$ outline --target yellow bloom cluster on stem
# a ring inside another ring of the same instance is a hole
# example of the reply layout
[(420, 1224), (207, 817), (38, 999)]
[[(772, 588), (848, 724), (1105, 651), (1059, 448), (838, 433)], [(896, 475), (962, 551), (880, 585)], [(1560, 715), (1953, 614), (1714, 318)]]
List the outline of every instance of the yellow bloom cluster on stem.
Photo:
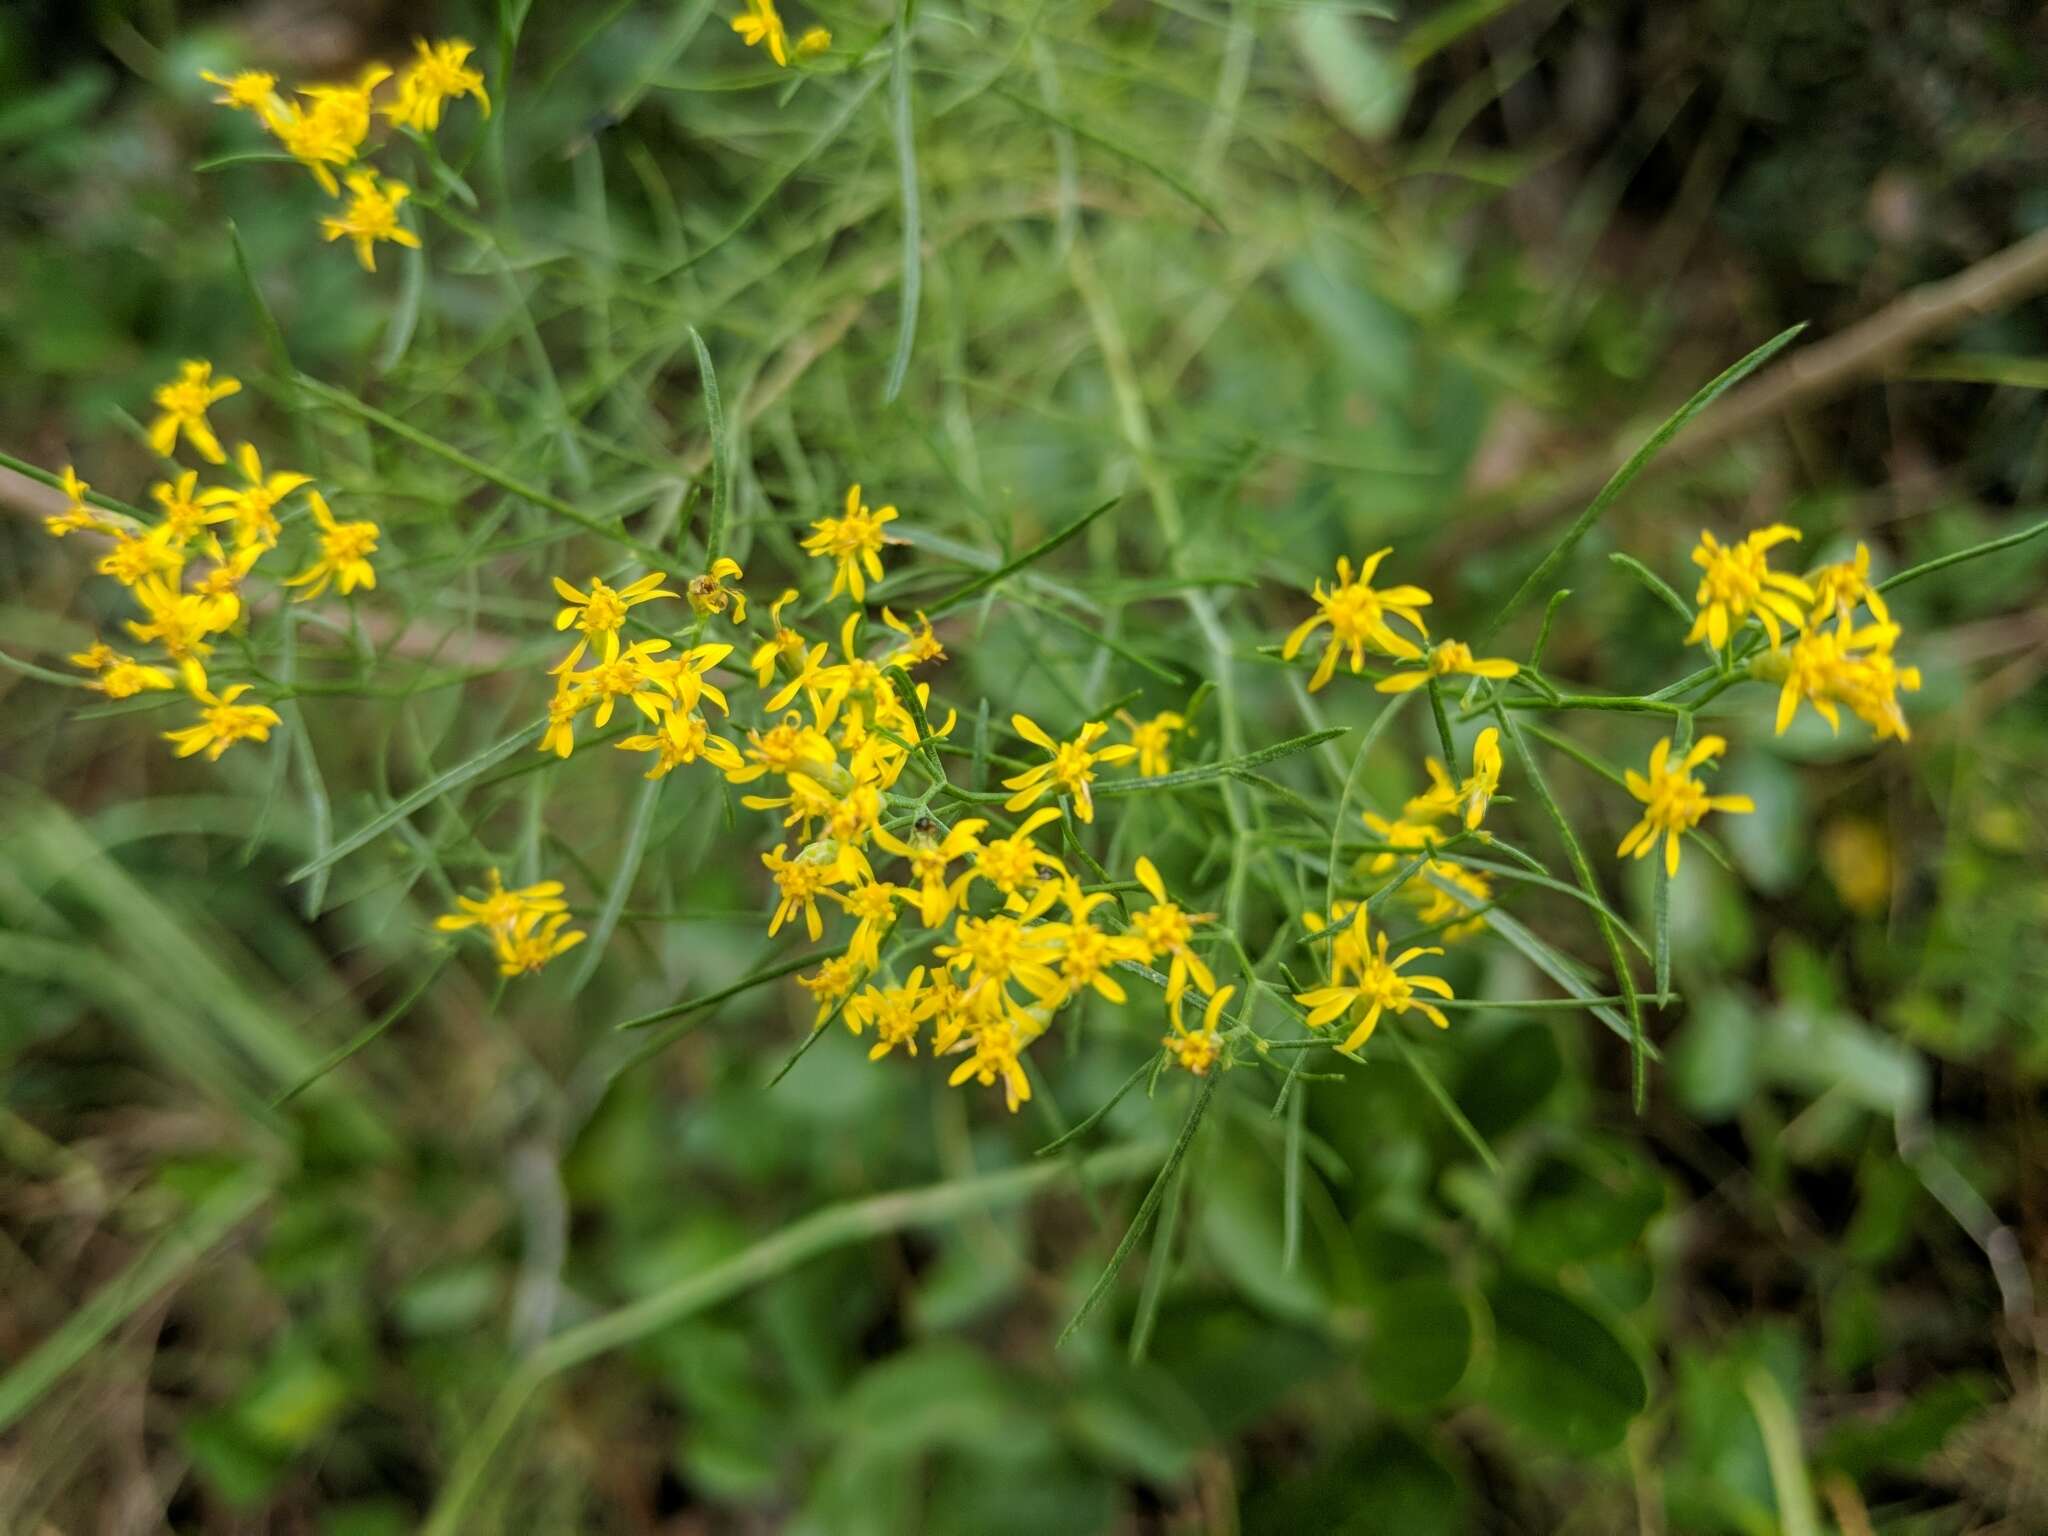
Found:
[[(290, 156), (306, 168), (329, 197), (343, 200), (339, 212), (320, 219), (325, 240), (350, 240), (363, 269), (374, 272), (379, 243), (419, 248), (419, 236), (402, 222), (400, 208), (412, 194), (411, 186), (380, 171), (364, 156), (374, 117), (381, 115), (397, 128), (427, 137), (438, 129), (446, 102), (473, 97), (486, 117), (491, 109), (483, 75), (466, 63), (474, 47), (460, 38), (431, 42), (416, 40), (414, 57), (397, 70), (382, 64), (369, 65), (352, 84), (300, 86), (289, 98), (280, 93), (275, 75), (251, 69), (228, 76), (202, 71), (202, 78), (220, 88), (216, 104), (251, 114)], [(375, 99), (388, 83), (383, 102)]]
[(237, 379), (216, 376), (210, 361), (189, 359), (153, 396), (158, 412), (145, 431), (150, 447), (168, 459), (182, 444), (212, 466), (233, 463), (234, 482), (201, 487), (201, 471), (171, 464), (169, 476), (148, 488), (158, 513), (154, 520), (109, 511), (92, 501), (90, 486), (68, 465), (58, 480), (68, 507), (44, 522), (54, 538), (85, 532), (108, 541), (94, 568), (127, 590), (139, 614), (124, 623), (133, 640), (161, 654), (140, 660), (100, 640), (70, 659), (91, 676), (90, 686), (114, 699), (183, 687), (198, 708), (197, 723), (162, 733), (181, 757), (204, 753), (212, 761), (241, 741), (264, 741), (281, 719), (268, 705), (240, 702), (253, 686), (242, 681), (217, 687), (207, 673), (217, 637), (238, 630), (247, 612), (242, 590), (259, 563), (281, 543), (284, 508), (301, 494), (317, 534), (305, 566), (279, 583), (311, 601), (333, 585), (344, 595), (374, 588), (379, 527), (370, 520), (338, 520), (307, 474), (266, 467), (254, 443), (241, 442), (230, 457), (209, 420), (211, 408), (241, 391)]

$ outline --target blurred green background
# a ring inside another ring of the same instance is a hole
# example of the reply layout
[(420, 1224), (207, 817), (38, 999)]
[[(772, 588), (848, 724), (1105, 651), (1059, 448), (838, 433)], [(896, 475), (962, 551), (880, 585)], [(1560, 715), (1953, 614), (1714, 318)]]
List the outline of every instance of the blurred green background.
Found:
[[(1869, 3), (1276, 3), (920, 4), (912, 97), (925, 252), (919, 323), (900, 400), (883, 399), (899, 336), (900, 198), (882, 8), (790, 8), (837, 39), (815, 77), (778, 77), (704, 4), (102, 3), (0, 11), (0, 449), (136, 499), (153, 470), (131, 422), (181, 357), (205, 355), (253, 382), (241, 421), (387, 524), (386, 614), (439, 644), (386, 655), (379, 697), (300, 709), (274, 751), (183, 765), (154, 740), (164, 721), (0, 670), (0, 1531), (385, 1533), (415, 1527), (507, 1374), (551, 1332), (691, 1275), (829, 1203), (1026, 1162), (1048, 1127), (827, 1043), (765, 1092), (810, 1015), (794, 988), (751, 993), (644, 1062), (608, 1026), (771, 961), (750, 850), (703, 785), (669, 792), (604, 964), (498, 992), (484, 967), (440, 964), (429, 918), (490, 859), (564, 875), (581, 909), (602, 900), (638, 781), (609, 760), (511, 779), (366, 850), (312, 900), (285, 872), (409, 785), (532, 710), (549, 572), (576, 568), (541, 516), (355, 426), (286, 410), (226, 229), (236, 227), (298, 367), (597, 509), (677, 506), (704, 471), (691, 325), (709, 338), (739, 431), (735, 527), (755, 593), (797, 569), (793, 532), (854, 478), (901, 504), (918, 560), (992, 564), (1111, 491), (1174, 496), (1191, 533), (1182, 564), (1226, 592), (1253, 744), (1299, 730), (1281, 672), (1259, 665), (1333, 556), (1393, 542), (1449, 618), (1491, 613), (1570, 513), (1552, 493), (1604, 470), (1698, 384), (1789, 323), (1831, 335), (2048, 227), (2048, 34), (2036, 5)], [(2048, 1529), (2038, 1272), (2047, 1243), (2047, 542), (1916, 584), (1895, 607), (1927, 679), (1906, 747), (1770, 730), (1767, 703), (1729, 718), (1732, 871), (1690, 859), (1673, 893), (1677, 990), (1647, 1112), (1629, 1111), (1626, 1050), (1577, 1014), (1470, 1015), (1431, 1048), (1459, 1106), (1507, 1163), (1490, 1176), (1391, 1057), (1309, 1097), (1298, 1262), (1283, 1262), (1283, 1135), (1254, 1072), (1234, 1073), (1192, 1157), (1179, 1219), (1087, 1330), (1051, 1349), (1143, 1187), (1072, 1188), (930, 1229), (842, 1247), (569, 1374), (522, 1423), (463, 1529), (652, 1532), (2021, 1532)], [(2048, 471), (2048, 305), (2033, 297), (1958, 319), (1885, 367), (1639, 483), (1574, 560), (1548, 657), (1560, 674), (1647, 689), (1686, 666), (1664, 609), (1604, 556), (1622, 549), (1681, 585), (1696, 532), (1791, 520), (1816, 559), (1866, 540), (1887, 570), (2040, 520)], [(251, 65), (310, 80), (403, 55), (415, 31), (471, 37), (501, 111), (443, 133), (491, 237), (431, 226), (428, 258), (368, 276), (314, 236), (320, 194), (283, 166), (205, 163), (254, 146), (197, 72)], [(1154, 592), (1164, 555), (1144, 520), (1105, 520), (1004, 607), (950, 628), (941, 697), (1060, 716), (1133, 688), (1171, 708), (1199, 674)], [(118, 615), (81, 549), (43, 536), (33, 487), (0, 481), (0, 651), (51, 668)], [(1115, 1091), (1151, 1040), (1105, 1015), (1036, 1063), (1052, 1115), (1075, 1121)], [(1503, 944), (1460, 958), (1460, 995), (1526, 997), (1541, 983)], [(1136, 809), (1196, 882), (1213, 812)], [(1611, 847), (1629, 818), (1602, 784), (1558, 775), (1589, 842)], [(1124, 1100), (1098, 1139), (1169, 1136), (1183, 1101)], [(1591, 960), (1581, 915), (1517, 900), (1524, 922)], [(283, 1109), (277, 1096), (386, 1017), (397, 1024)], [(301, 628), (313, 676), (345, 677), (351, 641)], [(1139, 1285), (1165, 1288), (1142, 1361), (1127, 1346)], [(1584, 725), (1604, 756), (1638, 757), (1641, 727)], [(1367, 776), (1382, 800), (1422, 787), (1393, 754)], [(1358, 683), (1322, 696), (1338, 724), (1372, 712)]]

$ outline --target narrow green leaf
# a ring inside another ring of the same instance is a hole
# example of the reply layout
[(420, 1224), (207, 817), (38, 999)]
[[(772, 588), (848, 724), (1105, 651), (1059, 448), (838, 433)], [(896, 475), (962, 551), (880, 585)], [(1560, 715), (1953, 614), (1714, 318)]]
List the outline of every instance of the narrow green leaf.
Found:
[(1033, 1155), (1038, 1158), (1049, 1155), (1084, 1135), (1108, 1115), (1127, 1093), (1159, 1065), (1160, 1058), (1156, 1055), (1140, 1065), (1106, 1101), (1076, 1125), (1050, 1142), (1036, 1149)]
[(1613, 552), (1608, 556), (1611, 562), (1630, 572), (1654, 595), (1664, 602), (1689, 627), (1695, 617), (1688, 603), (1658, 575), (1641, 562), (1624, 553)]
[(1204, 1076), (1180, 1132), (1110, 1260), (1076, 1312), (1055, 1341), (1055, 1349), (1061, 1346), (1081, 1325), (1113, 1287), (1116, 1277), (1150, 1224), (1175, 1170), (1179, 1167), (1208, 1108), (1222, 1073), (1214, 1070)]
[(355, 1054), (365, 1048), (405, 1017), (453, 959), (454, 951), (452, 947), (440, 955), (402, 999), (378, 1019), (333, 1051), (272, 1101), (272, 1108), (281, 1108), (303, 1093)]
[(1091, 790), (1097, 799), (1110, 798), (1167, 789), (1175, 789), (1237, 775), (1271, 762), (1303, 752), (1348, 733), (1350, 727), (1332, 727), (1293, 738), (1238, 758), (1176, 770), (1162, 775), (1095, 784)]
[(927, 616), (935, 619), (970, 601), (1063, 545), (1120, 502), (1121, 497), (1115, 497), (1093, 508), (1051, 535), (999, 567), (972, 580), (928, 605), (924, 610)]
[(354, 853), (437, 799), (465, 785), (500, 762), (536, 736), (544, 728), (545, 721), (533, 722), (414, 789), (391, 807), (288, 875), (290, 882), (302, 880)]
[(2048, 532), (2048, 519), (2015, 533), (1981, 543), (1953, 553), (1932, 559), (1898, 573), (1878, 584), (1877, 589), (1881, 592), (1889, 591), (1943, 569), (2016, 546)]
[(584, 953), (567, 987), (567, 996), (574, 998), (594, 974), (611, 939), (642, 864), (658, 801), (666, 779), (643, 779), (631, 815), (616, 872), (600, 912), (590, 928), (588, 939), (582, 946)]
[(712, 498), (705, 540), (707, 572), (722, 552), (730, 514), (731, 446), (726, 426), (721, 394), (709, 350), (693, 325), (688, 332), (694, 347), (703, 391), (709, 433)]
[(719, 990), (683, 1001), (624, 1021), (613, 1026), (614, 1031), (631, 1031), (700, 1011), (817, 963), (834, 957), (842, 951), (813, 951), (781, 962), (753, 973)]
[(1491, 638), (1524, 602), (1545, 586), (1577, 544), (1656, 454), (1697, 415), (1726, 391), (1775, 356), (1806, 328), (1803, 322), (1784, 331), (1756, 349), (1707, 384), (1669, 418), (1623, 464), (1505, 604), (1481, 630), (1477, 644)]
[(1228, 231), (1229, 224), (1214, 204), (1182, 177), (1162, 164), (1136, 152), (1129, 147), (1092, 130), (1083, 123), (1066, 114), (1055, 112), (1002, 86), (994, 86), (993, 93), (1067, 131), (1075, 137), (1098, 147), (1151, 175), (1207, 216), (1221, 229)]
[(1459, 1135), (1497, 1179), (1503, 1175), (1503, 1166), (1488, 1144), (1461, 1109), (1419, 1051), (1397, 1027), (1387, 1032), (1398, 1052)]
[(891, 63), (891, 130), (898, 162), (902, 228), (902, 262), (897, 339), (885, 381), (883, 403), (893, 403), (900, 393), (913, 350), (917, 327), (922, 282), (921, 205), (914, 132), (911, 64), (911, 20), (915, 0), (903, 0), (895, 29), (895, 46)]

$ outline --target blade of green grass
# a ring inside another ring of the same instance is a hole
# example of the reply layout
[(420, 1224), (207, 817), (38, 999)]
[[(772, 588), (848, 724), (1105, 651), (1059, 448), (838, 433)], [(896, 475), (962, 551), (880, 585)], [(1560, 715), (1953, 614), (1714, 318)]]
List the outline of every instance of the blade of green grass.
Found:
[(699, 332), (693, 325), (688, 332), (695, 351), (703, 390), (709, 437), (712, 490), (705, 541), (705, 567), (707, 572), (722, 552), (730, 514), (731, 443), (726, 425), (721, 393), (709, 351)]
[(935, 619), (966, 603), (1052, 552), (1087, 528), (1093, 521), (1120, 503), (1122, 497), (1114, 497), (1083, 514), (1048, 537), (1007, 562), (946, 594), (924, 608), (927, 617)]
[(922, 286), (921, 201), (915, 145), (911, 64), (911, 23), (916, 0), (902, 0), (897, 19), (890, 77), (891, 101), (890, 126), (898, 163), (902, 229), (902, 269), (897, 336), (883, 391), (883, 404), (893, 404), (901, 390), (915, 343)]

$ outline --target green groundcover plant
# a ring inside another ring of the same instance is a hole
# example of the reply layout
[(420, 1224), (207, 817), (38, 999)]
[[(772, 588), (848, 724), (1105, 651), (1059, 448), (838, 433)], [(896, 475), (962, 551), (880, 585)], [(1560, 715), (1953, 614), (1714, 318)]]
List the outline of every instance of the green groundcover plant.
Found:
[[(243, 962), (192, 943), (144, 870), (92, 875), (110, 930), (167, 969), (80, 974), (36, 908), (92, 834), (44, 801), (19, 813), (11, 958), (123, 1015), (241, 1131), (182, 1175), (184, 1215), (0, 1380), (0, 1422), (16, 1422), (257, 1208), (341, 1210), (311, 1186), (392, 1159), (374, 1080), (456, 1070), (447, 1054), (409, 1068), (417, 1019), (464, 1014), (512, 1090), (463, 1096), (518, 1124), (510, 1349), (452, 1363), (498, 1298), (501, 1266), (457, 1245), (398, 1302), (438, 1406), (417, 1507), (435, 1532), (517, 1525), (522, 1480), (583, 1529), (534, 1429), (591, 1362), (625, 1352), (690, 1407), (689, 1478), (706, 1498), (796, 1503), (824, 1529), (1095, 1529), (1090, 1481), (1029, 1436), (1046, 1424), (1137, 1482), (1184, 1486), (1228, 1416), (1191, 1379), (1236, 1373), (1254, 1415), (1335, 1336), (1380, 1404), (1376, 1528), (1438, 1528), (1443, 1468), (1419, 1436), (1440, 1403), (1477, 1399), (1548, 1453), (1641, 1466), (1666, 1396), (1633, 1327), (1656, 1179), (1594, 1133), (1567, 1146), (1517, 1133), (1563, 1075), (1623, 1065), (1628, 1109), (1645, 1112), (1688, 990), (1734, 996), (1691, 940), (1737, 863), (1723, 839), (1760, 812), (1755, 775), (1723, 771), (1784, 737), (1873, 759), (1940, 714), (1954, 681), (1921, 674), (1923, 583), (2036, 536), (2041, 524), (1936, 547), (1895, 568), (1823, 519), (1738, 521), (1588, 558), (1663, 445), (1798, 337), (1764, 339), (1652, 429), (1590, 505), (1528, 549), (1472, 547), (1452, 591), (1418, 573), (1500, 356), (1458, 343), (1438, 255), (1316, 146), (1253, 55), (1257, 7), (1139, 17), (995, 6), (783, 16), (591, 5), (530, 37), (527, 6), (331, 83), (281, 80), (262, 59), (205, 61), (212, 141), (193, 178), (276, 206), (258, 250), (233, 220), (207, 226), (239, 292), (206, 345), (133, 401), (119, 451), (80, 442), (71, 464), (0, 460), (53, 493), (45, 529), (92, 574), (63, 612), (76, 644), (9, 667), (98, 723), (136, 794), (113, 810), (198, 845), (215, 881), (259, 860), (306, 934), (367, 959), (362, 983), (323, 986), (317, 1027), (280, 1026)], [(832, 1256), (911, 1230), (938, 1233), (945, 1279), (895, 1379), (786, 1371), (829, 1424), (825, 1471), (802, 1480), (759, 1449), (773, 1400), (719, 1308), (833, 1309)], [(230, 1503), (260, 1502), (343, 1414), (379, 1411), (361, 1339), (299, 1327), (182, 1444)], [(1734, 1410), (1735, 1470), (1673, 1473), (1680, 1521), (1767, 1507), (1785, 1531), (1819, 1529), (1789, 1381), (1769, 1338), (1676, 1387)], [(698, 1204), (646, 1162), (671, 1135), (740, 1152), (713, 1184), (781, 1165), (744, 1121), (785, 1096), (842, 1104), (801, 1196), (753, 1231), (657, 1231), (646, 1202)], [(944, 1338), (1010, 1293), (1030, 1243), (1020, 1210), (1072, 1208), (1031, 1369), (1085, 1374), (1067, 1417), (1016, 1410), (1017, 1385)], [(939, 1450), (1040, 1485), (1008, 1523), (904, 1468)], [(1324, 70), (1365, 68), (1341, 8), (1304, 8), (1282, 22)], [(304, 361), (312, 269), (323, 292), (375, 323)], [(1265, 1519), (1334, 1529), (1349, 1496), (1304, 1474)], [(719, 1076), (650, 1105), (649, 1077), (722, 1030)], [(1887, 887), (1884, 850), (1850, 838), (1829, 855), (1843, 892)], [(1176, 1280), (1191, 1228), (1241, 1300), (1228, 1307)], [(1550, 638), (1589, 598), (1620, 627), (1559, 665)], [(1274, 1321), (1238, 1362), (1196, 1346), (1247, 1308)], [(1457, 1165), (1429, 1215), (1406, 1161)], [(595, 1247), (568, 1208), (610, 1211)], [(1552, 1035), (1587, 1028), (1569, 1064)]]

